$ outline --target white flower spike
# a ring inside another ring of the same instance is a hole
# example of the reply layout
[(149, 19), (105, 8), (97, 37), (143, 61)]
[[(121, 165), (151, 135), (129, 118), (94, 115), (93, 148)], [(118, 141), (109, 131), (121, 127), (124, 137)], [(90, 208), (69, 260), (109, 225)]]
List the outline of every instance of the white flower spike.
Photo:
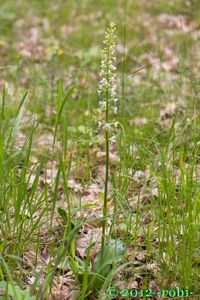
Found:
[[(116, 69), (115, 62), (116, 64), (115, 49), (116, 46), (115, 41), (115, 34), (116, 28), (114, 24), (110, 23), (105, 35), (104, 45), (105, 45), (103, 50), (101, 63), (100, 78), (98, 90), (99, 98), (99, 112), (105, 114), (105, 121), (104, 126), (101, 120), (100, 122), (103, 125), (98, 127), (110, 132), (114, 131), (115, 126), (113, 122), (109, 122), (109, 114), (111, 113), (117, 115), (118, 110), (117, 105), (118, 101), (117, 94)], [(111, 137), (111, 141), (114, 143), (115, 139)]]

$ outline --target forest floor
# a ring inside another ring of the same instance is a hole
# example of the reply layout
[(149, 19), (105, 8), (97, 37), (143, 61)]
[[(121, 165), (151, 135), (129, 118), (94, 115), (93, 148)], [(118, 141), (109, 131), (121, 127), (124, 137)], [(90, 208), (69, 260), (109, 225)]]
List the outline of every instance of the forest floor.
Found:
[[(78, 0), (38, 1), (9, 0), (0, 2), (0, 91), (2, 101), (0, 114), (0, 299), (26, 300), (31, 299), (121, 299), (134, 298), (169, 299), (186, 296), (190, 299), (199, 299), (200, 291), (200, 148), (200, 88), (199, 76), (200, 62), (200, 4), (198, 0), (148, 0), (108, 0)], [(110, 146), (109, 199), (105, 249), (107, 257), (102, 268), (98, 269), (101, 249), (106, 156), (104, 136), (97, 129), (98, 113), (98, 88), (101, 54), (106, 27), (111, 20), (117, 26), (117, 88), (120, 105), (117, 120), (122, 124), (123, 130), (118, 129), (116, 135), (117, 143)]]

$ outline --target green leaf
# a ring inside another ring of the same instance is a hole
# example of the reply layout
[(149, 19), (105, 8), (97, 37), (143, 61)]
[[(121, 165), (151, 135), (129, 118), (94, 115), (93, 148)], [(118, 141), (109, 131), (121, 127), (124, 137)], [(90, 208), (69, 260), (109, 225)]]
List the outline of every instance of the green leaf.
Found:
[(7, 282), (5, 281), (0, 281), (0, 290), (1, 290), (5, 291), (7, 286)]
[(58, 209), (58, 213), (61, 218), (66, 222), (67, 222), (67, 214), (65, 210), (60, 207)]
[[(67, 213), (63, 208), (59, 207), (58, 209), (58, 213), (62, 220), (66, 223), (68, 222), (68, 218)], [(71, 223), (71, 228), (72, 230), (75, 226), (75, 225), (72, 221)]]
[(71, 87), (68, 91), (62, 101), (62, 97), (61, 99), (62, 95), (62, 86), (59, 85), (59, 99), (60, 97), (57, 109), (56, 122), (55, 126), (54, 139), (53, 145), (55, 146), (56, 135), (57, 133), (59, 123), (62, 113), (63, 110), (66, 103), (68, 99), (71, 95), (73, 92), (75, 88), (75, 86)]
[(6, 20), (10, 21), (15, 19), (16, 15), (14, 13), (7, 11), (1, 11), (0, 14), (0, 19), (2, 20)]
[(93, 272), (106, 276), (111, 269), (113, 264), (116, 263), (120, 262), (125, 252), (125, 245), (123, 241), (119, 240), (110, 239), (105, 247), (104, 247), (103, 251), (103, 255), (102, 257), (102, 252), (99, 252), (97, 256), (95, 258), (93, 266)]
[[(36, 300), (36, 298), (35, 296), (31, 296), (29, 291), (25, 290), (22, 290), (18, 285), (14, 285), (10, 283), (8, 283), (4, 281), (0, 281), (0, 290), (5, 292), (6, 294), (6, 296), (11, 296), (13, 299), (18, 300)], [(0, 299), (7, 299), (7, 297), (2, 296)], [(17, 295), (17, 299), (16, 297)]]
[(11, 147), (14, 143), (18, 132), (20, 128), (20, 122), (22, 117), (23, 111), (25, 104), (27, 98), (28, 92), (26, 92), (22, 99), (18, 108), (18, 110), (16, 114), (15, 121), (11, 132), (9, 137), (8, 142), (9, 147)]

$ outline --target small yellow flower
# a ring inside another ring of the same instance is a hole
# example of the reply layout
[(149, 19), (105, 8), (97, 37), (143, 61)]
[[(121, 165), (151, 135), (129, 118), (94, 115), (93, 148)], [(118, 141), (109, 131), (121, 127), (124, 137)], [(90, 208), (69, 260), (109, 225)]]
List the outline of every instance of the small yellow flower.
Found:
[(49, 59), (56, 56), (62, 56), (64, 53), (64, 51), (56, 45), (52, 45), (54, 46), (51, 46), (45, 49), (45, 53), (46, 51), (48, 58), (49, 56)]
[(64, 52), (62, 49), (58, 48), (57, 51), (57, 55), (59, 56), (61, 56), (65, 53)]

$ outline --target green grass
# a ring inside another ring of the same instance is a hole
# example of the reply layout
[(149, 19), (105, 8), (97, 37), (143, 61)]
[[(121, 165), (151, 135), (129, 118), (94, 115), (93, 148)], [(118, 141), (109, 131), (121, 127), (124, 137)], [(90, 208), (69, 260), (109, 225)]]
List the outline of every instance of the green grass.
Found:
[[(199, 102), (198, 55), (199, 41), (192, 38), (191, 33), (183, 32), (175, 26), (169, 30), (168, 23), (161, 24), (158, 17), (162, 14), (182, 15), (190, 22), (196, 22), (198, 31), (199, 18), (197, 14), (198, 2), (193, 0), (190, 7), (179, 1), (148, 1), (81, 1), (15, 1), (10, 0), (0, 4), (0, 48), (1, 95), (0, 126), (0, 290), (5, 292), (1, 299), (60, 299), (70, 292), (67, 287), (63, 295), (57, 280), (66, 276), (75, 298), (88, 299), (106, 299), (106, 288), (115, 285), (127, 288), (138, 282), (141, 288), (146, 289), (156, 286), (157, 290), (188, 287), (195, 295), (199, 295), (199, 240), (200, 192), (199, 137), (200, 131)], [(118, 130), (117, 143), (111, 150), (111, 159), (107, 198), (109, 210), (106, 220), (102, 216), (104, 186), (105, 146), (104, 137), (97, 131), (98, 85), (102, 43), (109, 20), (117, 24), (117, 59), (118, 93), (121, 104), (118, 119), (124, 130)], [(89, 230), (101, 232), (102, 224), (108, 224), (103, 249), (106, 254), (106, 260), (99, 265), (100, 249), (93, 248), (96, 240), (88, 235)], [(45, 49), (57, 42), (65, 55), (48, 59)], [(84, 246), (84, 256), (80, 255), (77, 243), (85, 233), (88, 244)], [(161, 119), (160, 114), (169, 103), (176, 103), (177, 107), (171, 114), (168, 107), (165, 117)], [(24, 49), (32, 53), (33, 57), (26, 57), (20, 52)], [(76, 184), (75, 189), (69, 186), (72, 178)], [(172, 61), (175, 56), (180, 61), (174, 65)], [(61, 296), (54, 297), (56, 287)], [(173, 64), (169, 70), (162, 66)], [(91, 186), (99, 191), (88, 191)], [(39, 35), (34, 43), (34, 34)], [(181, 99), (185, 105), (178, 104)]]

